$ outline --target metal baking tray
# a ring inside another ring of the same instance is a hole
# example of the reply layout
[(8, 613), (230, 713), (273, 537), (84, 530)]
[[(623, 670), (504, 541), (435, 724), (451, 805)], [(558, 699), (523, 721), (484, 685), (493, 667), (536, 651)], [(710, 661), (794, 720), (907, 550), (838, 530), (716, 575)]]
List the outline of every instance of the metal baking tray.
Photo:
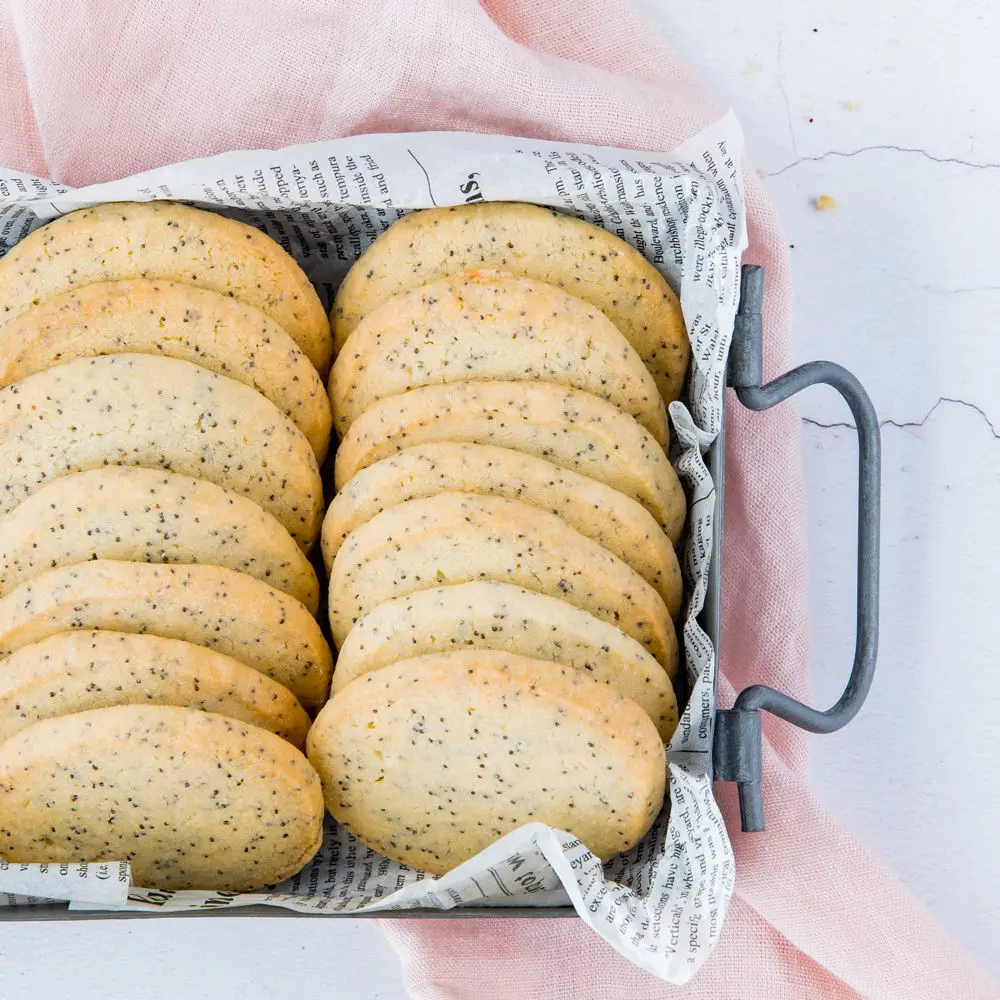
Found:
[[(808, 362), (763, 385), (763, 334), (761, 313), (765, 278), (760, 266), (744, 265), (741, 270), (740, 300), (727, 369), (727, 385), (735, 391), (724, 398), (722, 430), (705, 457), (715, 486), (715, 536), (706, 599), (699, 621), (719, 655), (720, 650), (722, 577), (724, 551), (725, 409), (735, 401), (754, 412), (771, 408), (810, 386), (824, 384), (836, 389), (848, 405), (857, 429), (859, 445), (856, 630), (856, 649), (850, 676), (841, 697), (826, 711), (816, 710), (768, 686), (752, 685), (740, 693), (731, 709), (717, 709), (713, 721), (713, 779), (737, 782), (743, 831), (755, 832), (764, 830), (764, 805), (762, 797), (761, 711), (768, 711), (791, 724), (816, 734), (833, 732), (848, 724), (860, 709), (871, 686), (876, 663), (878, 631), (881, 441), (876, 412), (861, 383), (846, 369), (827, 361)], [(420, 917), (442, 919), (489, 917), (575, 917), (573, 906), (539, 907), (468, 906), (445, 910), (380, 911), (376, 913), (306, 914), (277, 907), (257, 905), (225, 909), (224, 916), (270, 917), (327, 919), (331, 917), (395, 919)], [(66, 903), (56, 902), (0, 908), (0, 921), (75, 920), (114, 920), (159, 917), (212, 917), (218, 911), (186, 911), (166, 913), (127, 911), (70, 911)]]

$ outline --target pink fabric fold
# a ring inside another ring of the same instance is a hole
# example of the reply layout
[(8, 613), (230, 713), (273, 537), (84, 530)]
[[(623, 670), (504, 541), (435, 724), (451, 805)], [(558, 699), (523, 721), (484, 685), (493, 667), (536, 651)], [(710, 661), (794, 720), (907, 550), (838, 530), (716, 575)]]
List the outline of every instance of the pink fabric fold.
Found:
[[(8, 0), (0, 5), (0, 165), (79, 185), (228, 149), (273, 146), (364, 132), (445, 129), (503, 132), (661, 151), (670, 149), (718, 117), (720, 110), (651, 26), (624, 0), (407, 0), (365, 4), (340, 0), (179, 0), (132, 5), (92, 0)], [(998, 997), (1000, 992), (947, 937), (889, 873), (825, 813), (804, 784), (805, 740), (798, 730), (767, 720), (765, 749), (767, 834), (733, 836), (738, 868), (736, 894), (718, 949), (693, 985), (675, 990), (634, 969), (576, 921), (531, 920), (383, 922), (401, 956), (412, 995), (420, 1000), (613, 996), (717, 998), (940, 1000)], [(808, 689), (806, 552), (798, 420), (790, 408), (753, 416), (733, 406), (729, 422), (722, 700), (749, 683), (761, 680), (804, 697)], [(785, 243), (758, 179), (747, 172), (751, 260), (767, 270), (766, 365), (773, 374), (791, 361), (790, 291)], [(740, 828), (731, 789), (718, 789), (732, 832)]]

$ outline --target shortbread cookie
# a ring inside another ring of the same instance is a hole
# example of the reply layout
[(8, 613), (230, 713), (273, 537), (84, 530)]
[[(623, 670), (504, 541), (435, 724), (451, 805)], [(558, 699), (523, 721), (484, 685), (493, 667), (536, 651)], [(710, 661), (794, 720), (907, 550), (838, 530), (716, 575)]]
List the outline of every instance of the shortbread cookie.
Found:
[(243, 383), (267, 397), (303, 431), (321, 463), (328, 450), (331, 428), (330, 404), (323, 384), (314, 366), (282, 328), (258, 309), (213, 291), (175, 282), (135, 279), (92, 284), (45, 299), (0, 328), (0, 388), (55, 365), (79, 358), (127, 352), (159, 355), (189, 361)]
[(222, 566), (248, 574), (298, 599), (314, 615), (318, 609), (319, 587), (314, 568), (285, 529), (255, 503), (204, 480), (156, 470), (130, 467), (105, 467), (72, 474), (49, 481), (0, 520), (0, 597), (46, 570), (98, 558), (155, 563), (198, 563)]
[(351, 534), (335, 559), (330, 580), (329, 601), (331, 632), (339, 649), (353, 625), (382, 602), (429, 588), (488, 579), (513, 584), (566, 601), (616, 626), (642, 644), (658, 661), (667, 666), (674, 643), (668, 608), (657, 592), (626, 564), (548, 512), (517, 501), (478, 495), (451, 493), (398, 505), (383, 512)]
[(492, 268), (557, 286), (603, 311), (622, 332), (646, 364), (667, 403), (680, 397), (690, 357), (690, 346), (678, 298), (655, 267), (635, 249), (608, 231), (554, 210), (523, 203), (487, 202), (413, 212), (391, 226), (362, 256), (341, 283), (331, 316), (337, 351), (362, 318), (392, 296), (469, 268)]
[(0, 745), (0, 849), (5, 860), (13, 864), (130, 861), (132, 883), (143, 888), (248, 891), (274, 884), (298, 872), (313, 856), (321, 844), (324, 812), (320, 781), (302, 753), (277, 735), (216, 714), (167, 706), (116, 706), (40, 721)]
[(669, 741), (678, 721), (678, 707), (670, 678), (676, 677), (678, 668), (676, 641), (666, 670), (636, 641), (608, 623), (564, 601), (508, 584), (479, 581), (417, 592), (382, 603), (354, 625), (339, 652), (333, 682), (334, 694), (361, 675), (413, 656), (471, 648), (503, 651), (561, 663), (579, 669), (637, 702), (652, 719), (664, 741)]
[(363, 318), (343, 346), (331, 371), (329, 387), (336, 427), (341, 436), (375, 400), (421, 386), (470, 380), (537, 380), (572, 386), (608, 400), (631, 415), (661, 443), (668, 441), (666, 412), (655, 383), (638, 354), (602, 311), (554, 286), (541, 282), (470, 271), (438, 280), (387, 300)]
[(328, 574), (337, 551), (349, 533), (388, 506), (449, 491), (487, 494), (516, 499), (550, 511), (627, 563), (666, 597), (680, 587), (680, 568), (671, 541), (679, 539), (685, 518), (686, 502), (677, 478), (669, 511), (670, 538), (666, 537), (650, 513), (633, 499), (607, 485), (522, 452), (492, 446), (441, 441), (407, 448), (357, 473), (332, 500), (322, 527), (322, 552)]
[(0, 261), (0, 326), (35, 304), (63, 292), (98, 282), (137, 278), (174, 281), (205, 288), (257, 307), (284, 329), (321, 373), (328, 369), (332, 348), (329, 324), (318, 296), (297, 262), (264, 232), (222, 215), (170, 201), (108, 203), (72, 212), (45, 225), (19, 242)]
[(169, 705), (213, 712), (275, 733), (301, 749), (311, 721), (298, 701), (285, 687), (265, 675), (229, 657), (194, 644), (155, 636), (102, 631), (66, 631), (21, 648), (6, 658), (0, 667), (0, 743), (36, 722), (53, 717), (118, 705)]
[(406, 448), (431, 442), (450, 441), (497, 445), (530, 454), (607, 484), (642, 503), (664, 527), (676, 516), (677, 490), (676, 476), (659, 443), (633, 418), (601, 398), (573, 388), (538, 382), (473, 381), (424, 387), (377, 401), (353, 424), (337, 450), (334, 480), (338, 491), (360, 470)]
[(138, 354), (119, 354), (73, 361), (31, 376), (0, 391), (0, 514), (8, 513), (52, 477), (110, 465), (156, 468), (209, 480), (233, 492), (247, 496), (277, 519), (305, 550), (319, 535), (323, 511), (322, 486), (314, 453), (299, 429), (267, 399), (245, 385), (182, 360)]
[(215, 650), (248, 665), (284, 685), (309, 709), (319, 708), (328, 694), (333, 657), (316, 621), (298, 601), (247, 575), (208, 565), (168, 566), (100, 560), (51, 570), (13, 590), (0, 601), (0, 658), (61, 631), (98, 629), (130, 633), (146, 633), (189, 642)]
[(362, 676), (335, 696), (318, 717), (307, 738), (308, 756), (321, 777), (325, 801), (333, 816), (373, 849), (401, 862), (435, 874), (444, 874), (522, 824), (538, 822), (572, 833), (603, 861), (637, 844), (662, 808), (666, 773), (664, 746), (652, 722), (636, 703), (569, 666), (493, 651), (472, 650), (413, 658)]

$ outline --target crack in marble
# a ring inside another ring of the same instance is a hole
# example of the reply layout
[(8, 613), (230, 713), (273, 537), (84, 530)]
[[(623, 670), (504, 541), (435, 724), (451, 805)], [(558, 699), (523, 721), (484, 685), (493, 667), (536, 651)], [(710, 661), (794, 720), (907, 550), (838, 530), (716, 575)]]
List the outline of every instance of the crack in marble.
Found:
[(911, 274), (897, 272), (884, 267), (880, 273), (886, 279), (905, 284), (913, 288), (941, 297), (975, 294), (986, 294), (1000, 292), (1000, 284), (990, 284), (955, 286), (938, 285), (920, 280)]
[[(951, 404), (972, 410), (980, 416), (988, 428), (994, 439), (1000, 439), (1000, 433), (986, 412), (978, 405), (969, 401), (957, 398), (942, 396), (935, 402), (921, 419), (916, 421), (899, 421), (889, 418), (879, 421), (879, 427), (892, 427), (901, 429), (923, 427), (937, 410), (945, 404)], [(856, 425), (848, 421), (826, 423), (807, 417), (801, 417), (802, 423), (825, 429), (838, 428), (856, 430)]]
[(776, 66), (776, 82), (785, 107), (788, 131), (792, 150), (798, 163), (800, 158), (794, 126), (790, 101), (785, 85), (783, 75), (783, 22), (784, 4), (779, 2), (778, 13), (778, 23)]
[(1000, 292), (1000, 285), (992, 285), (970, 286), (950, 288), (931, 285), (923, 283), (916, 283), (910, 282), (921, 289), (935, 295), (947, 296), (956, 295)]
[(766, 176), (771, 177), (782, 175), (803, 163), (812, 162), (820, 162), (832, 157), (841, 158), (852, 158), (865, 153), (875, 151), (892, 151), (919, 155), (934, 163), (953, 164), (979, 170), (1000, 169), (1000, 163), (971, 161), (955, 157), (939, 157), (921, 148), (884, 144), (864, 146), (852, 151), (831, 150), (815, 156), (798, 156), (793, 141), (793, 150), (796, 154), (795, 160), (776, 170), (767, 172)]

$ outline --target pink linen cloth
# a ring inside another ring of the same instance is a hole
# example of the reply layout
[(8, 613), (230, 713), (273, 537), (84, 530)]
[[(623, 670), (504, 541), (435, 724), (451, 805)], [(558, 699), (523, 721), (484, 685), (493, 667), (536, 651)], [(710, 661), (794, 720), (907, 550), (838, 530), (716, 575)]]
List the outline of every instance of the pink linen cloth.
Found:
[[(345, 0), (178, 0), (130, 5), (97, 0), (0, 0), (0, 165), (80, 185), (230, 149), (278, 146), (357, 133), (436, 129), (496, 132), (667, 151), (718, 117), (721, 111), (648, 23), (623, 0), (402, 0), (362, 3)], [(1000, 992), (936, 926), (920, 906), (864, 848), (832, 821), (804, 784), (806, 740), (797, 729), (765, 719), (766, 834), (742, 835), (732, 788), (718, 788), (738, 859), (736, 893), (719, 946), (693, 985), (671, 988), (629, 965), (579, 922), (553, 920), (383, 921), (384, 929), (400, 953), (409, 987), (418, 1000), (650, 997), (897, 1000), (1000, 997)], [(733, 405), (729, 417), (722, 704), (748, 683), (760, 681), (807, 698), (808, 650), (806, 556), (798, 422), (792, 408), (752, 415)], [(748, 171), (749, 260), (766, 267), (766, 368), (772, 376), (791, 361), (790, 290), (785, 242), (757, 177)]]

